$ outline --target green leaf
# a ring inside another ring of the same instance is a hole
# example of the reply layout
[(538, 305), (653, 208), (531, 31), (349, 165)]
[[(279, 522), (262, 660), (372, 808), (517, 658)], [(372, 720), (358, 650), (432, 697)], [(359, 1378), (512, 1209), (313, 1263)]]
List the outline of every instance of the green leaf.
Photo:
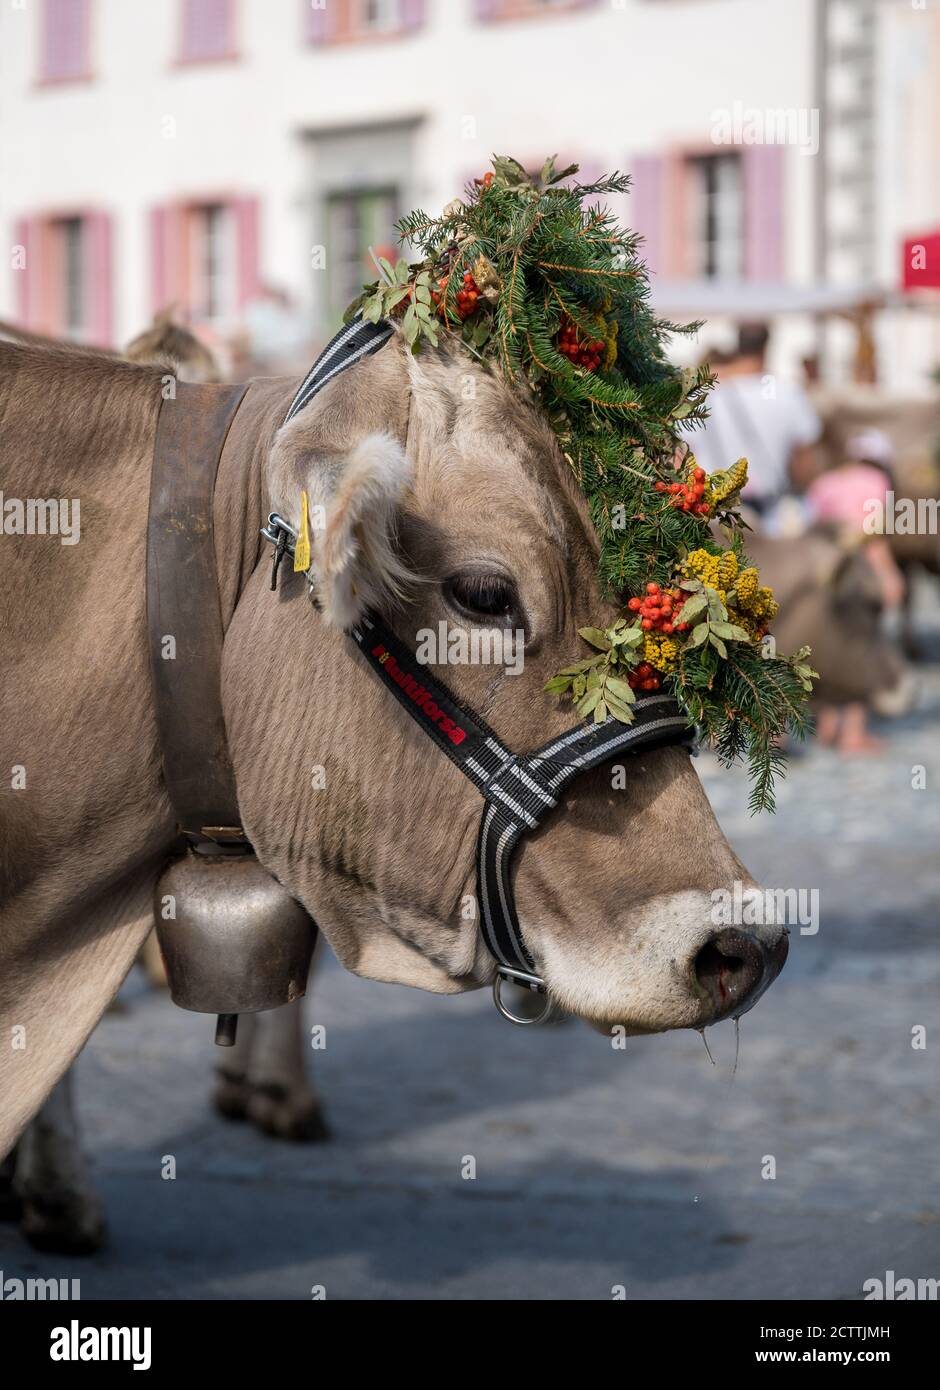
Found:
[(378, 256), (378, 262), (380, 266), (390, 282), (394, 282), (396, 277), (394, 268), (388, 259), (382, 256)]
[(579, 636), (592, 646), (606, 652), (610, 650), (611, 644), (605, 632), (601, 629), (590, 627), (578, 628)]
[(415, 346), (419, 333), (419, 324), (414, 304), (411, 304), (407, 310), (402, 321), (402, 327), (406, 342), (411, 346)]
[(588, 670), (594, 667), (600, 658), (595, 656), (561, 668), (559, 674), (564, 675), (574, 675)]
[(366, 321), (376, 323), (383, 315), (383, 296), (381, 292), (377, 292), (365, 301), (362, 307), (361, 318)]
[(622, 723), (628, 724), (633, 722), (635, 717), (634, 713), (628, 704), (619, 700), (615, 697), (608, 695), (607, 701), (609, 712), (615, 719)]
[(583, 719), (588, 717), (595, 709), (601, 698), (601, 693), (598, 689), (588, 692), (576, 705), (577, 712)]
[(559, 694), (566, 692), (569, 688), (571, 684), (571, 677), (559, 674), (553, 677), (544, 685), (543, 689), (546, 693)]
[(709, 627), (707, 620), (693, 628), (689, 641), (690, 647), (696, 647), (704, 643), (708, 635)]
[(707, 607), (708, 599), (703, 591), (695, 594), (687, 600), (680, 611), (676, 622), (690, 622), (699, 613)]
[(608, 713), (608, 706), (602, 698), (594, 708), (594, 720), (595, 724), (601, 724), (607, 719)]
[(629, 704), (634, 702), (636, 697), (633, 689), (628, 682), (618, 677), (609, 676), (606, 683), (606, 688), (607, 692), (612, 694)]
[(713, 630), (709, 633), (709, 640), (711, 644), (718, 652), (722, 658), (727, 658), (727, 649), (720, 637), (716, 636)]

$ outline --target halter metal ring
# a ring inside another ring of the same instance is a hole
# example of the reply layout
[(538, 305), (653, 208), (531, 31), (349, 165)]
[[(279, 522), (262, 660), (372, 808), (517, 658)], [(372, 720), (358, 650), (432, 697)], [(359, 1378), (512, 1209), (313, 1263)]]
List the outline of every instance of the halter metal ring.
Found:
[(540, 1013), (533, 1017), (524, 1017), (513, 1014), (501, 998), (501, 987), (505, 978), (502, 974), (497, 973), (493, 982), (493, 998), (497, 1011), (510, 1023), (521, 1026), (545, 1023), (550, 1017), (554, 1009), (554, 1003), (547, 993), (544, 997), (544, 1007)]

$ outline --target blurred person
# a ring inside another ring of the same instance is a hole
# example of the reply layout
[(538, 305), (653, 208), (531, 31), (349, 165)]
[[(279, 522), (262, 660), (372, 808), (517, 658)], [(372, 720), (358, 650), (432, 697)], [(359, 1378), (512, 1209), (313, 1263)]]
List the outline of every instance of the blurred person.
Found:
[[(871, 428), (853, 437), (847, 443), (842, 459), (814, 480), (806, 491), (806, 506), (810, 522), (833, 531), (849, 549), (861, 546), (861, 554), (876, 577), (883, 611), (897, 611), (904, 600), (905, 582), (885, 536), (867, 534), (864, 524), (876, 499), (883, 509), (888, 505), (888, 493), (892, 485), (893, 451), (890, 440), (884, 432)], [(881, 750), (881, 742), (870, 735), (867, 728), (867, 706), (860, 701), (841, 706), (820, 705), (817, 717), (817, 735), (822, 743), (833, 745), (846, 754), (871, 753)]]
[(253, 374), (274, 374), (290, 373), (303, 368), (311, 354), (311, 333), (306, 317), (283, 288), (267, 284), (262, 286), (258, 295), (246, 306), (243, 317), (244, 339), (243, 348), (247, 358), (245, 370)]
[(765, 323), (741, 324), (736, 350), (725, 363), (719, 363), (716, 354), (710, 354), (710, 362), (719, 367), (719, 383), (710, 396), (709, 418), (690, 438), (690, 446), (700, 466), (711, 472), (729, 467), (742, 456), (749, 460), (748, 481), (742, 496), (755, 512), (772, 523), (772, 512), (781, 498), (792, 491), (803, 493), (816, 472), (815, 446), (823, 433), (820, 420), (802, 385), (777, 379), (767, 380), (766, 355), (769, 331)]

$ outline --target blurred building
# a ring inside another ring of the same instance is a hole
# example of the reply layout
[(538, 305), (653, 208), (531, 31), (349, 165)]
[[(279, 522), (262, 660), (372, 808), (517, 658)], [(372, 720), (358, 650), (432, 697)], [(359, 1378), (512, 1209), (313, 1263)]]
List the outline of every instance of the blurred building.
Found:
[(700, 343), (721, 342), (737, 318), (772, 315), (783, 365), (815, 352), (832, 379), (856, 370), (859, 313), (874, 325), (878, 368), (889, 385), (924, 386), (940, 355), (933, 290), (914, 290), (902, 304), (904, 241), (940, 229), (940, 4), (910, 0), (9, 0), (0, 17), (0, 222), (10, 248), (10, 272), (0, 278), (0, 314), (40, 331), (101, 343), (123, 343), (171, 301), (209, 334), (225, 338), (247, 322), (269, 339), (322, 341), (362, 282), (375, 276), (368, 249), (389, 250), (396, 218), (414, 205), (439, 208), (485, 167), (493, 150), (536, 164), (553, 151), (591, 176), (615, 168), (632, 170), (636, 188), (618, 213), (646, 237), (656, 302), (671, 315), (710, 319)]

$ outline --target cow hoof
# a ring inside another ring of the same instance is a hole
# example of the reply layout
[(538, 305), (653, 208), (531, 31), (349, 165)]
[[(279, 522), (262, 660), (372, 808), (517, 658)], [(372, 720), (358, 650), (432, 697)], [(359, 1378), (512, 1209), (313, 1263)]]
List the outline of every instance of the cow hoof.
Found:
[(323, 1142), (332, 1137), (318, 1099), (308, 1095), (294, 1096), (283, 1093), (280, 1087), (266, 1087), (253, 1090), (248, 1104), (247, 1115), (251, 1122), (264, 1133), (272, 1137), (300, 1143)]
[(223, 1074), (218, 1080), (212, 1095), (212, 1105), (218, 1114), (229, 1121), (242, 1121), (248, 1117), (248, 1108), (251, 1091), (245, 1079)]
[(24, 1198), (20, 1229), (27, 1241), (37, 1250), (65, 1255), (89, 1255), (100, 1251), (107, 1243), (107, 1229), (103, 1211), (97, 1200), (75, 1194), (56, 1200)]

